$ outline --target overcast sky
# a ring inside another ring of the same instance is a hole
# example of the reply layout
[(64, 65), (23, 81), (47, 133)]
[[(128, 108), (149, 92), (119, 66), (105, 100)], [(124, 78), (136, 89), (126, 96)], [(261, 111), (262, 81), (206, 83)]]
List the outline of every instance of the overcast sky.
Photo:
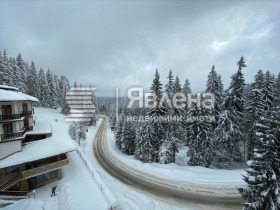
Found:
[(41, 66), (45, 71), (49, 67), (54, 73), (66, 75), (72, 83), (76, 81), (83, 84), (92, 84), (97, 87), (97, 95), (113, 96), (117, 86), (124, 95), (127, 88), (133, 86), (142, 86), (149, 90), (156, 67), (159, 71), (162, 83), (166, 84), (166, 78), (170, 68), (181, 80), (182, 84), (187, 77), (194, 91), (204, 90), (207, 77), (212, 65), (216, 66), (217, 73), (221, 74), (226, 88), (230, 81), (229, 77), (237, 70), (236, 63), (243, 54), (247, 65), (244, 71), (246, 82), (252, 82), (257, 69), (269, 70), (277, 75), (280, 70), (280, 1), (275, 0), (263, 1), (231, 1), (217, 0), (153, 1), (149, 0), (141, 1), (90, 1), (67, 0), (56, 1), (46, 0), (40, 1), (36, 0), (0, 0), (0, 49), (6, 48), (8, 55), (14, 57), (20, 52), (26, 61), (34, 60), (38, 70)]

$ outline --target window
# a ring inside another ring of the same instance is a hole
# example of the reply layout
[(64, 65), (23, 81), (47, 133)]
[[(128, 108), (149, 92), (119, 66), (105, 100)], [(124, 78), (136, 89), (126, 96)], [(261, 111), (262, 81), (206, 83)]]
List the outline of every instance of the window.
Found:
[(56, 171), (52, 171), (41, 175), (36, 176), (36, 184), (39, 184), (47, 181), (58, 177), (58, 170), (54, 170)]
[(5, 168), (5, 174), (7, 175), (15, 172), (19, 172), (20, 171), (20, 167), (17, 165), (15, 166), (13, 166)]
[(2, 109), (1, 107), (2, 111), (3, 116), (4, 115), (8, 115), (12, 114), (12, 110), (11, 105), (2, 105)]
[(5, 134), (9, 133), (13, 133), (13, 128), (12, 123), (8, 123), (10, 124), (3, 124), (3, 133)]

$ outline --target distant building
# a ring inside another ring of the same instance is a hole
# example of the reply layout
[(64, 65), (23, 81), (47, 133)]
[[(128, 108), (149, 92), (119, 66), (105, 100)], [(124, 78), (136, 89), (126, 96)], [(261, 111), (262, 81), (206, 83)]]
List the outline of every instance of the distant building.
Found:
[(70, 108), (70, 113), (66, 116), (66, 121), (71, 122), (75, 121), (78, 122), (83, 122), (89, 124), (96, 125), (96, 108), (93, 103), (93, 97), (95, 88), (87, 87), (74, 87), (69, 90), (66, 95), (66, 101), (68, 104)]
[(25, 194), (29, 191), (58, 179), (62, 178), (61, 168), (69, 163), (67, 153), (76, 149), (67, 132), (52, 127), (43, 123), (38, 125), (35, 120), (35, 116), (32, 103), (37, 102), (37, 98), (25, 94), (18, 91), (18, 89), (13, 87), (0, 85), (0, 196), (19, 195)]

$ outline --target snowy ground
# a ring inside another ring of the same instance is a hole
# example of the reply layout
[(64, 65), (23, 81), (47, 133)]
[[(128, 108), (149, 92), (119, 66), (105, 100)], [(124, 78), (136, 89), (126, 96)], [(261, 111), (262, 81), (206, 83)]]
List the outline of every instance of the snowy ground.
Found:
[(194, 166), (187, 166), (185, 163), (187, 162), (186, 157), (187, 148), (182, 148), (177, 155), (176, 162), (181, 165), (174, 164), (142, 163), (133, 156), (135, 155), (127, 155), (118, 150), (115, 144), (115, 138), (113, 133), (108, 129), (107, 135), (110, 152), (119, 160), (124, 163), (138, 170), (158, 176), (163, 178), (180, 181), (185, 181), (203, 185), (210, 185), (223, 187), (224, 186), (239, 186), (245, 184), (242, 178), (242, 173), (244, 173), (244, 169), (227, 170), (225, 169), (214, 169), (202, 167)]

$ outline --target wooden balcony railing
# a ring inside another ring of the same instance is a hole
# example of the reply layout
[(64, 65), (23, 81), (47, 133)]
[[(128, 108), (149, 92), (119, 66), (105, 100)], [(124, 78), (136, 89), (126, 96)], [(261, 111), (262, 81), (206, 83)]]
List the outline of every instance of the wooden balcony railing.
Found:
[(22, 172), (23, 178), (27, 179), (28, 178), (32, 177), (45, 173), (61, 168), (61, 167), (69, 164), (69, 160), (67, 158), (56, 162), (55, 162), (38, 167), (24, 171)]
[(11, 133), (1, 134), (1, 141), (13, 140), (18, 138), (22, 138), (24, 135), (26, 131), (25, 127), (24, 130), (19, 132), (13, 133)]

